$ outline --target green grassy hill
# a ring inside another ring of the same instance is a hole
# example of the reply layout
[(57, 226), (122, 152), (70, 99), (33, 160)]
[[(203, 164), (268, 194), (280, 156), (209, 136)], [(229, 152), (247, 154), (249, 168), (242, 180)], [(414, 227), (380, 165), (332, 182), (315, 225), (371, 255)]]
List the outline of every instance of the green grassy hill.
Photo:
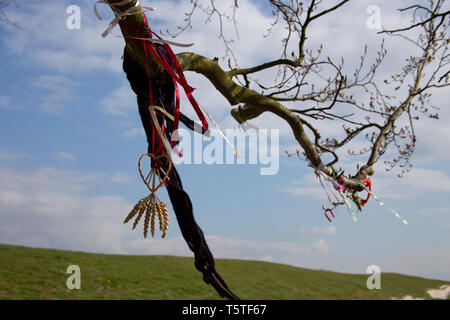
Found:
[[(218, 299), (219, 297), (211, 286), (207, 286), (202, 280), (201, 274), (195, 269), (192, 258), (165, 256), (139, 256), (109, 255), (31, 248), (7, 245), (0, 245), (0, 299)], [(227, 282), (231, 289), (242, 299), (387, 299), (409, 295), (416, 297), (429, 298), (425, 290), (446, 284), (445, 282), (395, 274), (382, 273), (382, 290), (367, 290), (366, 285), (367, 275), (354, 275), (305, 269), (284, 265), (255, 261), (231, 260), (216, 259), (217, 269)], [(66, 272), (68, 265), (78, 265), (81, 270), (81, 290), (69, 290), (66, 286), (67, 278), (71, 275)]]

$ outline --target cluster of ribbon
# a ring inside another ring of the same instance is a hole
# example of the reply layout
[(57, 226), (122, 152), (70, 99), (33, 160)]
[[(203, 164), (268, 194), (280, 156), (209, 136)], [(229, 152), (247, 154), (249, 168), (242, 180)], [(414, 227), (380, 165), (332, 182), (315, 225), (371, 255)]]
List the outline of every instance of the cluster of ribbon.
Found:
[[(154, 123), (153, 130), (156, 131), (161, 146), (164, 146), (165, 150), (152, 150), (157, 154), (166, 153), (170, 156), (171, 153), (168, 145), (164, 138), (164, 124), (159, 124), (155, 111), (156, 109), (162, 113), (164, 123), (164, 115), (173, 121), (172, 130), (174, 134), (171, 138), (170, 144), (174, 151), (179, 156), (183, 156), (175, 149), (178, 142), (177, 131), (180, 119), (180, 94), (178, 84), (183, 88), (189, 101), (193, 107), (203, 126), (202, 131), (208, 131), (208, 124), (202, 111), (206, 113), (200, 106), (192, 95), (194, 89), (188, 84), (181, 67), (172, 50), (168, 44), (187, 48), (193, 44), (183, 44), (171, 41), (165, 40), (160, 37), (149, 28), (149, 38), (145, 37), (147, 22), (145, 15), (144, 16), (141, 28), (136, 29), (121, 25), (125, 30), (129, 30), (141, 32), (141, 37), (136, 37), (126, 36), (127, 41), (137, 41), (142, 43), (147, 63), (146, 70), (149, 78), (150, 112)], [(174, 114), (173, 116), (160, 106), (154, 105), (150, 78), (150, 68), (148, 63), (149, 55), (161, 65), (168, 74), (172, 77), (175, 87), (176, 99)], [(110, 3), (106, 0), (98, 0), (94, 7), (94, 11), (98, 19), (102, 19), (96, 8), (97, 4), (101, 3), (110, 5), (115, 14), (115, 18), (110, 22), (108, 28), (102, 33), (102, 37), (106, 37), (121, 20), (128, 16), (140, 13), (142, 11), (136, 10), (141, 6), (138, 0), (133, 6), (122, 12), (117, 9), (117, 7), (126, 5), (132, 0), (125, 0), (118, 2)], [(167, 60), (155, 43), (159, 43), (163, 45), (174, 68), (172, 69)], [(143, 6), (142, 12), (157, 10), (156, 8)]]
[[(323, 205), (324, 214), (326, 218), (329, 222), (333, 222), (327, 213), (329, 213), (333, 219), (335, 216), (333, 210), (335, 210), (337, 206), (347, 204), (350, 199), (357, 207), (360, 212), (363, 206), (367, 203), (370, 197), (370, 193), (367, 193), (367, 198), (363, 199), (358, 196), (356, 192), (344, 186), (342, 179), (337, 179), (338, 186), (333, 186), (334, 188), (345, 196), (344, 202), (330, 202), (333, 206), (332, 208), (328, 208)], [(362, 180), (366, 187), (368, 187), (371, 191), (371, 182), (370, 177)], [(354, 217), (354, 214), (351, 215)]]
[[(332, 207), (328, 208), (323, 205), (324, 215), (329, 222), (332, 222), (331, 218), (335, 218), (335, 213), (338, 206), (345, 204), (353, 220), (357, 221), (355, 213), (351, 205), (351, 201), (355, 204), (359, 211), (362, 211), (362, 207), (366, 205), (371, 196), (379, 203), (379, 205), (385, 208), (406, 225), (409, 223), (404, 219), (394, 210), (385, 205), (372, 191), (372, 183), (369, 177), (364, 179), (358, 184), (367, 192), (366, 198), (360, 198), (356, 192), (345, 186), (345, 179), (344, 174), (336, 175), (332, 169), (324, 166), (318, 168), (310, 164), (308, 165), (315, 170), (315, 172), (317, 179), (326, 193), (327, 198)], [(323, 181), (330, 183), (332, 187), (331, 189), (326, 183), (324, 185)], [(333, 191), (333, 188), (339, 194), (339, 198)]]

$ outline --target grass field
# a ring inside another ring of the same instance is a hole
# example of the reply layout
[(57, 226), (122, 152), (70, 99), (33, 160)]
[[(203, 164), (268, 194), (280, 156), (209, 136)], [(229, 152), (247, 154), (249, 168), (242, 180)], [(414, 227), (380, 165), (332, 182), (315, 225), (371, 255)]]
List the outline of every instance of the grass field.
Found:
[[(78, 252), (31, 248), (7, 245), (0, 245), (0, 299), (182, 299), (220, 299), (214, 289), (204, 283), (200, 273), (195, 269), (192, 258), (165, 256), (134, 256), (94, 254)], [(256, 261), (216, 259), (217, 269), (227, 282), (230, 287), (240, 298), (253, 300), (268, 299), (387, 299), (409, 295), (415, 297), (430, 298), (426, 293), (426, 289), (435, 288), (448, 283), (440, 281), (387, 273), (381, 274), (381, 290), (367, 290), (366, 283), (368, 275), (355, 275), (305, 269), (285, 265)], [(71, 275), (66, 272), (68, 265), (78, 265), (81, 270), (81, 290), (69, 290), (66, 285), (67, 278)]]

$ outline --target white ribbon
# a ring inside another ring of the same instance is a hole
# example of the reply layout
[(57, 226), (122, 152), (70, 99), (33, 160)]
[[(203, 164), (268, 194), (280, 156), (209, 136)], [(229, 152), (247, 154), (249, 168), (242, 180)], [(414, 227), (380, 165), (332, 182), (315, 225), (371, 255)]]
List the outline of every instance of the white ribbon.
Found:
[[(341, 202), (328, 184), (324, 184), (322, 181), (323, 175), (325, 175), (324, 173), (319, 171), (315, 171), (317, 179), (321, 185), (325, 192), (330, 204), (335, 207), (338, 203), (342, 203)], [(330, 196), (330, 194), (333, 196), (336, 201), (337, 202), (333, 202)], [(328, 186), (328, 190), (327, 188)]]
[(234, 156), (235, 154), (236, 158), (240, 158), (242, 159), (243, 157), (239, 155), (236, 148), (235, 147), (229, 140), (223, 132), (220, 127), (208, 112), (197, 102), (198, 105), (201, 111), (208, 117), (219, 132), (220, 134), (226, 142), (226, 143), (232, 147), (234, 151)]
[(357, 220), (356, 216), (347, 198), (345, 194), (343, 193), (341, 188), (339, 188), (339, 193), (344, 201), (351, 215), (353, 220), (356, 222)]
[[(138, 14), (138, 12), (134, 12), (140, 5), (138, 0), (136, 1), (135, 5), (122, 12), (120, 12), (113, 7), (121, 6), (125, 5), (129, 3), (134, 0), (125, 0), (115, 3), (109, 3), (108, 0), (98, 0), (94, 6), (94, 10), (95, 14), (99, 20), (103, 20), (102, 19), (97, 10), (96, 6), (100, 3), (107, 4), (111, 6), (113, 10), (115, 15), (114, 19), (110, 21), (108, 28), (102, 33), (102, 37), (106, 37), (113, 29), (118, 23), (121, 20), (127, 16)], [(149, 11), (153, 11), (157, 9), (153, 7), (142, 7), (144, 12)]]
[[(326, 167), (321, 164), (320, 168), (318, 168), (311, 164), (308, 165), (314, 169), (320, 183), (325, 191), (328, 198), (328, 199), (333, 206), (337, 206), (331, 200), (326, 189), (322, 183), (321, 179), (323, 178), (326, 181), (331, 183), (335, 189), (337, 189), (343, 201), (346, 205), (349, 212), (353, 220), (356, 222), (357, 220), (356, 216), (345, 194), (343, 193), (341, 185), (334, 179), (328, 175), (325, 171)], [(341, 203), (337, 198), (335, 194), (332, 191), (332, 194), (337, 201)]]
[(379, 205), (383, 207), (389, 211), (396, 217), (402, 221), (405, 225), (408, 225), (408, 222), (404, 219), (394, 210), (387, 206), (371, 191), (363, 184), (361, 182), (360, 185), (376, 200), (379, 204)]
[[(140, 40), (149, 41), (149, 42), (167, 44), (180, 47), (189, 47), (193, 45), (193, 43), (187, 44), (180, 43), (167, 40), (163, 39), (153, 38), (145, 38), (137, 37), (127, 36), (123, 38), (127, 38)], [(122, 36), (115, 36), (118, 37), (124, 37)]]

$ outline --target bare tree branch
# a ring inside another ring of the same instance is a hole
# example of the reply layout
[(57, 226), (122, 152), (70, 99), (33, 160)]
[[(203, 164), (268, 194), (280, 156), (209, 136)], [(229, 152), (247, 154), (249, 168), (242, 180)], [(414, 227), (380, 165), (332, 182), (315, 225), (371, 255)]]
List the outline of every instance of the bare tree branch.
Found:
[[(438, 114), (431, 111), (435, 109), (430, 103), (431, 90), (448, 86), (450, 58), (449, 52), (448, 11), (442, 11), (443, 0), (430, 0), (425, 4), (416, 4), (399, 10), (403, 12), (412, 11), (412, 22), (410, 26), (394, 30), (384, 30), (384, 34), (397, 36), (417, 46), (422, 53), (410, 56), (401, 70), (383, 83), (378, 83), (375, 76), (387, 53), (383, 40), (373, 60), (368, 62), (368, 46), (364, 45), (359, 63), (352, 74), (344, 74), (344, 58), (334, 60), (324, 55), (322, 46), (314, 49), (307, 46), (308, 28), (313, 22), (344, 7), (350, 0), (339, 1), (336, 5), (329, 5), (324, 1), (311, 0), (306, 3), (292, 0), (268, 0), (273, 9), (274, 20), (268, 28), (269, 34), (278, 23), (285, 27), (286, 33), (281, 40), (280, 58), (253, 66), (242, 68), (229, 64), (229, 71), (220, 67), (218, 61), (190, 52), (176, 54), (184, 70), (196, 72), (206, 77), (233, 107), (231, 115), (240, 123), (259, 117), (263, 112), (270, 112), (286, 121), (307, 159), (316, 167), (327, 167), (330, 175), (336, 176), (336, 171), (332, 167), (340, 162), (336, 150), (347, 145), (361, 135), (365, 134), (366, 144), (359, 152), (360, 156), (368, 154), (366, 163), (358, 169), (354, 176), (345, 175), (345, 185), (354, 190), (361, 190), (360, 181), (373, 173), (373, 166), (386, 152), (391, 144), (397, 148), (397, 155), (391, 160), (385, 160), (388, 169), (398, 166), (408, 172), (410, 157), (414, 150), (416, 139), (413, 126), (420, 114), (437, 119)], [(180, 28), (178, 33), (190, 28), (193, 15), (198, 8), (207, 16), (206, 21), (210, 21), (214, 15), (219, 20), (219, 36), (225, 43), (225, 55), (232, 55), (231, 40), (223, 34), (223, 23), (230, 22), (236, 25), (235, 16), (239, 0), (233, 1), (231, 14), (219, 10), (214, 0), (205, 0), (207, 5), (202, 4), (200, 0), (191, 0), (192, 10), (186, 13), (186, 25)], [(343, 123), (344, 138), (322, 137), (320, 127), (316, 122), (329, 120)], [(127, 47), (138, 61), (144, 65), (139, 45), (127, 43)], [(274, 71), (273, 82), (265, 83), (257, 78), (259, 72)], [(326, 166), (321, 158), (327, 152), (334, 157)], [(126, 18), (125, 22), (136, 23), (141, 17), (138, 15)], [(403, 32), (415, 30), (416, 38)], [(305, 132), (305, 126), (312, 134), (311, 140)], [(398, 97), (387, 92), (398, 91)], [(359, 154), (351, 149), (347, 151), (351, 154)], [(129, 31), (122, 30), (125, 36)], [(287, 52), (293, 47), (298, 49)], [(397, 123), (406, 117), (406, 121)]]

